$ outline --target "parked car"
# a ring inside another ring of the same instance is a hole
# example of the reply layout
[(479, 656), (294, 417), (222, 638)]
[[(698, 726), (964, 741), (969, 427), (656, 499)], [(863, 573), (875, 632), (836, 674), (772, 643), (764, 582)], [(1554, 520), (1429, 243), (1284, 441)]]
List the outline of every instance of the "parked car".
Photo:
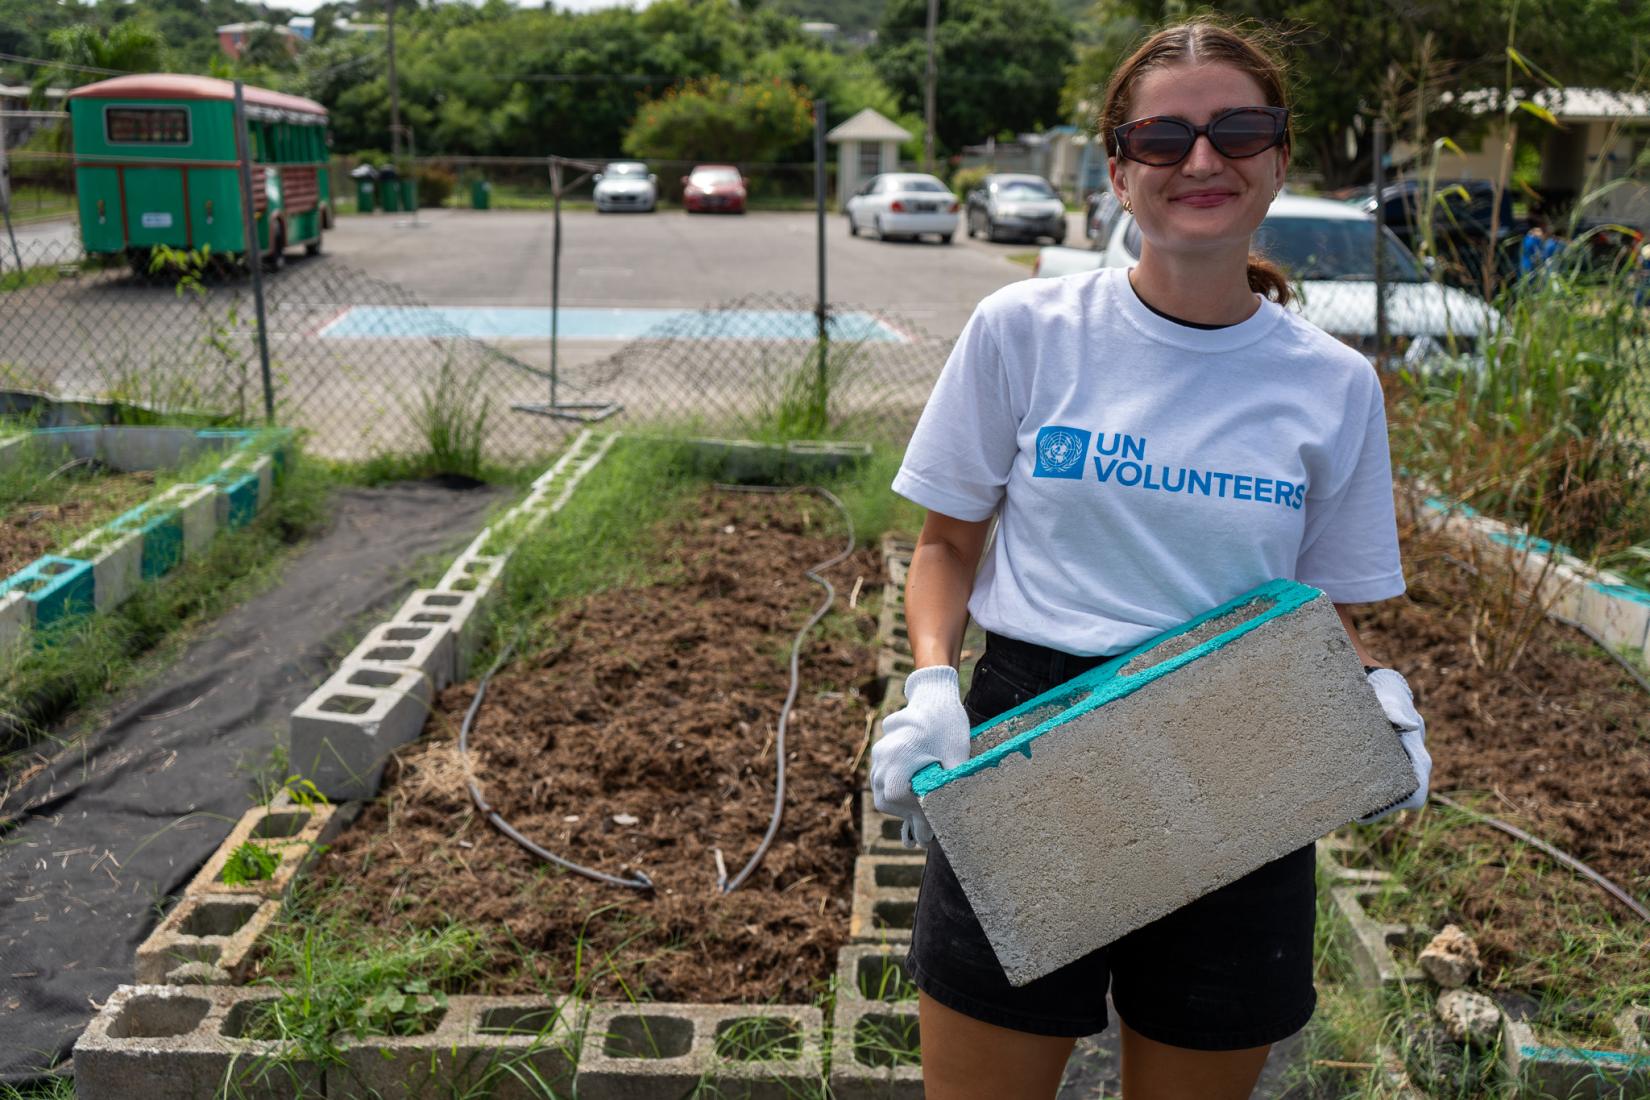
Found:
[[(1410, 250), (1418, 248), (1424, 223), (1421, 206), (1430, 206), (1432, 238), (1441, 267), (1437, 273), (1447, 282), (1469, 289), (1483, 285), (1483, 268), (1488, 256), (1493, 255), (1498, 278), (1512, 280), (1518, 276), (1518, 244), (1531, 223), (1514, 217), (1511, 188), (1503, 188), (1498, 201), (1493, 180), (1484, 179), (1453, 179), (1436, 181), (1430, 205), (1420, 180), (1406, 179), (1383, 184), (1378, 204), (1372, 186), (1362, 186), (1346, 194), (1346, 201), (1372, 215), (1377, 215)], [(1493, 222), (1496, 247), (1488, 251)]]
[(1122, 212), (1122, 206), (1110, 188), (1090, 193), (1087, 199), (1084, 229), (1090, 248), (1097, 250), (1103, 249), (1109, 240), (1117, 219)]
[[(1296, 293), (1290, 306), (1311, 322), (1374, 359), (1377, 333), (1372, 238), (1373, 216), (1343, 202), (1284, 194), (1275, 199), (1254, 238), (1255, 250), (1279, 263), (1289, 274)], [(1389, 283), (1386, 303), (1388, 351), (1410, 365), (1448, 354), (1476, 359), (1478, 338), (1484, 331), (1497, 331), (1502, 320), (1498, 313), (1474, 295), (1430, 281), (1412, 255), (1389, 229), (1382, 227), (1384, 274)], [(1034, 277), (1058, 277), (1106, 267), (1132, 267), (1140, 256), (1140, 231), (1133, 216), (1124, 210), (1116, 220), (1110, 237), (1100, 250), (1043, 247), (1034, 268)]]
[(655, 211), (657, 201), (657, 177), (649, 172), (645, 163), (632, 161), (610, 162), (602, 172), (595, 174), (593, 195), (596, 211), (600, 213), (622, 210)]
[(1063, 243), (1066, 235), (1065, 204), (1051, 183), (1039, 176), (1013, 173), (1000, 173), (987, 176), (967, 197), (967, 232), (970, 239), (982, 233), (991, 241), (1013, 238), (1033, 240), (1048, 236), (1057, 245)]
[(689, 213), (716, 211), (742, 214), (746, 212), (747, 187), (744, 178), (735, 166), (710, 164), (696, 166), (682, 181), (684, 186), (683, 207)]
[(875, 176), (865, 182), (846, 203), (845, 211), (850, 235), (857, 236), (862, 229), (869, 229), (881, 240), (904, 238), (914, 240), (925, 234), (937, 235), (942, 243), (951, 244), (957, 227), (959, 203), (943, 182), (931, 175), (907, 173), (888, 173)]

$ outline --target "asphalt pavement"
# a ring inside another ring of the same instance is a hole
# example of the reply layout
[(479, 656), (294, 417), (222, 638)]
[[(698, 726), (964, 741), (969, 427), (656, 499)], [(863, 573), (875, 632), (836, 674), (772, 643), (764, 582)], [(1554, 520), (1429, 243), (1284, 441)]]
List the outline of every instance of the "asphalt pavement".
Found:
[[(599, 214), (584, 210), (563, 213), (561, 301), (568, 306), (704, 308), (752, 294), (817, 294), (817, 218), (812, 212), (693, 216), (673, 209), (651, 213)], [(324, 242), (328, 256), (404, 287), (431, 305), (548, 305), (550, 298), (553, 237), (550, 211), (479, 211), (421, 210), (415, 218), (391, 214), (344, 216)], [(959, 229), (952, 245), (849, 237), (844, 216), (831, 213), (825, 223), (827, 296), (833, 303), (895, 312), (936, 336), (955, 338), (979, 300), (1001, 286), (1029, 276), (1029, 268), (1007, 257), (1036, 250), (1036, 244), (972, 241)], [(1072, 214), (1068, 240), (1081, 240), (1080, 217)]]

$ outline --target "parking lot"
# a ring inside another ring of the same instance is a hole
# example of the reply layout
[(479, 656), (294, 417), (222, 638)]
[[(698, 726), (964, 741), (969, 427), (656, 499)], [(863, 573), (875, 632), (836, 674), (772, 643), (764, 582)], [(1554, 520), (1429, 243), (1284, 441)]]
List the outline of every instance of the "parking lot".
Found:
[[(581, 211), (563, 213), (562, 301), (565, 306), (695, 308), (715, 305), (750, 294), (814, 294), (817, 287), (814, 214), (756, 212), (744, 216), (694, 215), (663, 209), (655, 214), (603, 214)], [(549, 212), (426, 210), (413, 219), (395, 215), (344, 217), (325, 240), (327, 255), (402, 286), (431, 305), (549, 305), (553, 222)], [(937, 336), (955, 337), (982, 296), (1029, 275), (1029, 269), (1006, 258), (1037, 246), (969, 240), (960, 229), (952, 246), (848, 237), (844, 217), (833, 213), (826, 221), (828, 296), (833, 302), (895, 313)], [(1071, 215), (1068, 241), (1082, 241), (1080, 217)]]

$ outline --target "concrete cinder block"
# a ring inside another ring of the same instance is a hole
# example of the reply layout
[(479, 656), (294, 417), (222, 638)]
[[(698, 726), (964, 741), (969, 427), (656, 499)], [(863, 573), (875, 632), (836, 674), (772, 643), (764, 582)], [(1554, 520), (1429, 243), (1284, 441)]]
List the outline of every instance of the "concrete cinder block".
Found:
[(1613, 1100), (1650, 1095), (1650, 1051), (1645, 1050), (1642, 1037), (1625, 1038), (1618, 1050), (1575, 1046), (1562, 1046), (1542, 1042), (1527, 1022), (1515, 1019), (1510, 1013), (1503, 1013), (1502, 1050), (1507, 1073), (1522, 1097), (1561, 1097), (1567, 1100)]
[(292, 712), (289, 730), (290, 763), (296, 773), (311, 780), (330, 799), (336, 801), (370, 798), (376, 793), (389, 754), (418, 737), (430, 712), (430, 678), (415, 670), (365, 667), (346, 663)]
[(99, 429), (99, 456), (106, 465), (124, 472), (177, 468), (203, 451), (206, 444), (194, 429), (108, 425)]
[(824, 1023), (818, 1009), (806, 1006), (726, 1006), (611, 1002), (593, 1004), (578, 1061), (577, 1094), (581, 1100), (650, 1100), (706, 1094), (731, 1100), (770, 1100), (818, 1093), (824, 1078), (821, 1044)]
[(909, 855), (901, 840), (901, 819), (876, 810), (872, 794), (867, 790), (861, 790), (860, 795), (861, 819), (861, 850), (864, 854), (883, 856)]
[(787, 482), (802, 483), (830, 477), (868, 461), (872, 453), (871, 444), (857, 442), (811, 441), (793, 441), (785, 444), (782, 475)]
[(429, 679), (433, 696), (450, 684), (454, 665), (454, 639), (446, 626), (440, 623), (392, 622), (373, 627), (345, 659), (345, 663), (370, 668), (414, 670)]
[[(299, 874), (316, 858), (316, 847), (331, 840), (343, 822), (333, 805), (319, 804), (314, 806), (255, 807), (249, 810), (186, 887), (185, 894), (192, 896), (254, 896), (262, 898), (285, 899)], [(245, 843), (252, 843), (276, 855), (279, 861), (273, 873), (266, 879), (231, 884), (223, 881), (225, 867), (235, 850)]]
[(114, 530), (139, 532), (142, 536), (142, 577), (146, 580), (156, 579), (169, 573), (181, 562), (183, 554), (183, 533), (182, 516), (176, 507), (156, 499), (137, 506), (113, 520), (108, 526)]
[(551, 467), (539, 475), (531, 484), (534, 490), (548, 486), (568, 470), (575, 461), (586, 454), (595, 437), (593, 431), (587, 428), (580, 432)]
[(187, 560), (198, 559), (206, 553), (217, 531), (217, 488), (209, 485), (179, 484), (171, 487), (157, 499), (162, 505), (177, 509), (181, 521), (183, 557)]
[(135, 970), (136, 981), (144, 985), (237, 984), (245, 982), (251, 972), (257, 941), (280, 911), (281, 901), (253, 894), (205, 893), (185, 896), (138, 949)]
[(921, 1100), (923, 1094), (917, 1008), (917, 990), (904, 971), (905, 945), (847, 946), (839, 951), (833, 1027), (830, 1086), (834, 1100)]
[(1605, 579), (1591, 582), (1581, 588), (1576, 619), (1596, 632), (1611, 648), (1644, 650), (1650, 629), (1650, 593), (1626, 583)]
[[(970, 760), (947, 772), (935, 764), (918, 775), (912, 785), (1010, 981), (1021, 986), (1363, 815), (1399, 801), (1415, 789), (1413, 769), (1377, 701), (1331, 602), (1318, 590), (1283, 579), (1268, 583), (975, 729)], [(1109, 904), (1092, 904), (1101, 889)]]
[(491, 555), (479, 553), (479, 547), (473, 551), (467, 550), (454, 561), (437, 585), (437, 590), (450, 591), (473, 592), (483, 599), (490, 599), (493, 588), (502, 586), (503, 571), (508, 558), (503, 555)]
[(0, 587), (0, 657), (8, 649), (20, 645), (34, 628), (36, 604), (21, 590), (7, 591)]
[(855, 862), (853, 902), (850, 921), (850, 942), (899, 943), (909, 942), (913, 928), (917, 896), (926, 860), (926, 854), (905, 852), (897, 855), (861, 855)]
[(86, 561), (53, 555), (45, 555), (0, 582), (0, 598), (11, 593), (20, 593), (33, 604), (32, 621), (34, 626), (44, 628), (95, 610), (95, 586), (92, 565)]
[(484, 1095), (494, 1100), (571, 1095), (574, 1080), (577, 1037), (575, 999), (556, 1001), (530, 997), (496, 998), (459, 996), (448, 998), (445, 1010), (427, 1015), (423, 1034), (344, 1039), (340, 1044), (342, 1063), (327, 1070), (328, 1096), (371, 1096), (383, 1100), (435, 1096)]
[(103, 527), (73, 543), (66, 551), (69, 557), (90, 562), (92, 567), (94, 607), (100, 612), (109, 611), (124, 603), (142, 582), (143, 535), (138, 531)]
[(469, 678), (472, 663), (484, 637), (488, 616), (491, 610), (490, 604), (484, 604), (476, 592), (455, 592), (425, 589), (414, 591), (395, 614), (394, 621), (401, 623), (436, 624), (444, 627), (452, 639), (452, 660), (451, 682), (461, 682)]
[(1405, 948), (1408, 955), (1416, 956), (1432, 937), (1432, 932), (1405, 924), (1375, 921), (1363, 906), (1363, 900), (1375, 897), (1383, 891), (1402, 890), (1392, 886), (1348, 885), (1331, 887), (1331, 902), (1346, 934), (1345, 943), (1357, 978), (1366, 988), (1375, 989), (1402, 983), (1423, 982), (1426, 974), (1416, 964), (1398, 959), (1393, 952), (1395, 947)]
[(265, 1007), (276, 998), (265, 989), (124, 985), (116, 990), (77, 1041), (73, 1054), (76, 1096), (83, 1100), (131, 1100), (155, 1096), (175, 1100), (210, 1100), (222, 1096), (246, 1097), (250, 1100), (307, 1100), (324, 1096), (324, 1075), (320, 1067), (293, 1059), (284, 1044), (262, 1037)]
[(1375, 866), (1373, 855), (1367, 846), (1354, 838), (1338, 833), (1318, 839), (1315, 852), (1318, 867), (1325, 876), (1339, 883), (1350, 884), (1363, 884), (1389, 882), (1392, 878), (1391, 873)]

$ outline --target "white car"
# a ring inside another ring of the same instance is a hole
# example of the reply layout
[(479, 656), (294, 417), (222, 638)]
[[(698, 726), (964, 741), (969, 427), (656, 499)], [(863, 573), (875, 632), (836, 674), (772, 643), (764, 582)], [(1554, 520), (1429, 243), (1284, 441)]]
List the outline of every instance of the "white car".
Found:
[(640, 162), (610, 162), (601, 173), (594, 175), (594, 200), (596, 212), (603, 213), (622, 210), (653, 212), (657, 207), (657, 176), (648, 172), (647, 166)]
[(923, 235), (937, 235), (942, 243), (951, 244), (958, 225), (960, 204), (944, 183), (932, 175), (908, 173), (884, 173), (867, 180), (848, 200), (845, 210), (850, 236), (857, 236), (863, 229), (872, 232), (880, 239), (904, 238), (914, 240)]
[[(1295, 292), (1290, 306), (1308, 320), (1375, 360), (1377, 327), (1373, 250), (1374, 218), (1354, 206), (1328, 200), (1283, 194), (1275, 199), (1254, 238), (1255, 251), (1273, 259), (1288, 272)], [(1390, 230), (1383, 227), (1388, 353), (1412, 365), (1448, 353), (1476, 360), (1478, 340), (1486, 332), (1497, 332), (1503, 320), (1496, 311), (1474, 295), (1430, 281), (1415, 259)], [(1119, 212), (1106, 241), (1097, 241), (1095, 249), (1043, 247), (1034, 268), (1035, 277), (1057, 277), (1105, 267), (1129, 267), (1139, 261), (1140, 231), (1131, 213)]]

